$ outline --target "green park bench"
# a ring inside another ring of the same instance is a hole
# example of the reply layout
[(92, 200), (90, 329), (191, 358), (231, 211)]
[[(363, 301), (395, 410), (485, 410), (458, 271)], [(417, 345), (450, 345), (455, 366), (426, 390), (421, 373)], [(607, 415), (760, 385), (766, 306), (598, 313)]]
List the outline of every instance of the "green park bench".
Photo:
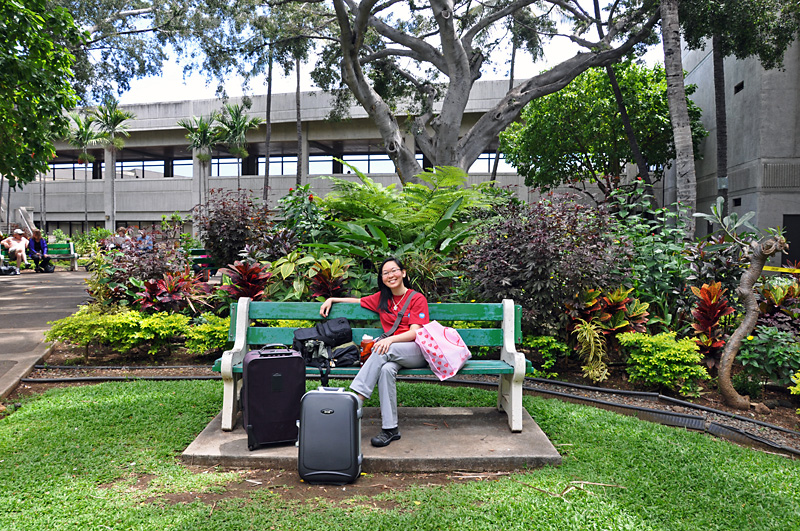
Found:
[[(73, 242), (68, 242), (64, 243), (48, 243), (48, 253), (54, 261), (57, 260), (67, 260), (70, 264), (70, 271), (75, 271), (77, 267), (78, 254), (75, 252)], [(8, 254), (6, 249), (3, 247), (1, 251), (4, 263), (8, 263), (9, 259)]]
[[(508, 299), (500, 303), (446, 303), (429, 305), (430, 319), (440, 321), (480, 322), (485, 328), (456, 328), (466, 344), (471, 347), (489, 346), (501, 348), (499, 360), (470, 359), (457, 374), (486, 375), (499, 375), (497, 408), (507, 414), (511, 432), (522, 432), (522, 390), (524, 375), (532, 371), (530, 363), (514, 346), (521, 338), (521, 307)], [(285, 302), (255, 302), (248, 298), (240, 298), (238, 302), (231, 305), (231, 323), (228, 339), (234, 342), (234, 346), (215, 362), (213, 370), (221, 373), (224, 385), (222, 420), (222, 429), (229, 432), (234, 428), (239, 407), (243, 360), (246, 353), (259, 346), (273, 343), (292, 345), (295, 327), (262, 326), (261, 320), (321, 320), (319, 303)], [(378, 319), (377, 314), (354, 303), (333, 304), (329, 318), (346, 317), (352, 324), (354, 342), (359, 343), (363, 333), (378, 337), (383, 332), (376, 326)], [(330, 376), (355, 376), (360, 369), (356, 367), (331, 367)], [(434, 376), (427, 367), (415, 369), (400, 369), (398, 376)], [(314, 367), (306, 367), (306, 376), (319, 376), (319, 370)], [(361, 321), (367, 328), (355, 327)]]
[(193, 268), (205, 278), (214, 274), (219, 267), (214, 260), (205, 249), (199, 248), (189, 249), (189, 258), (192, 264)]

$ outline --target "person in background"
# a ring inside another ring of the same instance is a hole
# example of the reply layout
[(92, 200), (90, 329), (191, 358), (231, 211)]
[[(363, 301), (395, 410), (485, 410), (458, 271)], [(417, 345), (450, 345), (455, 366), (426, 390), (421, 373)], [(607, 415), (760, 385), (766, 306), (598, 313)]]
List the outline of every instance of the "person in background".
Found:
[(12, 274), (19, 275), (22, 263), (28, 264), (26, 252), (28, 241), (24, 236), (24, 232), (20, 229), (15, 229), (12, 235), (0, 242), (0, 244), (8, 251), (9, 259), (16, 259), (16, 269)]
[(401, 438), (398, 426), (396, 383), (397, 372), (401, 368), (418, 368), (427, 366), (427, 362), (415, 341), (417, 329), (429, 322), (427, 297), (411, 290), (405, 267), (397, 258), (388, 258), (380, 265), (378, 280), (379, 292), (362, 298), (329, 298), (321, 305), (320, 314), (327, 318), (333, 303), (343, 302), (358, 303), (364, 308), (377, 312), (384, 332), (389, 332), (408, 297), (411, 301), (394, 334), (375, 342), (370, 356), (352, 382), (350, 389), (355, 392), (361, 405), (370, 397), (376, 385), (378, 387), (382, 421), (382, 431), (370, 440), (373, 446), (384, 447)]
[(47, 243), (46, 239), (42, 237), (40, 229), (33, 229), (31, 238), (28, 242), (28, 253), (34, 262), (36, 272), (42, 272), (49, 271), (51, 267), (51, 258), (47, 253)]

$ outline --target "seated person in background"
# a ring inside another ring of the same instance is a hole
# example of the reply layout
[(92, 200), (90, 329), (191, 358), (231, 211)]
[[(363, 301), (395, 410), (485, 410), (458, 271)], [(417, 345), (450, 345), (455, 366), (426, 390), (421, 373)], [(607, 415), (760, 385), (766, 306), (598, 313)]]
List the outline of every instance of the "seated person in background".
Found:
[(10, 259), (16, 259), (16, 269), (14, 274), (20, 274), (20, 267), (23, 262), (27, 264), (26, 248), (27, 248), (28, 241), (24, 236), (24, 232), (20, 229), (15, 229), (12, 235), (0, 242), (0, 245), (7, 249)]
[(39, 229), (34, 229), (32, 232), (32, 236), (28, 243), (28, 253), (34, 262), (36, 272), (43, 272), (51, 267), (50, 262), (51, 258), (47, 253), (47, 241), (43, 238)]

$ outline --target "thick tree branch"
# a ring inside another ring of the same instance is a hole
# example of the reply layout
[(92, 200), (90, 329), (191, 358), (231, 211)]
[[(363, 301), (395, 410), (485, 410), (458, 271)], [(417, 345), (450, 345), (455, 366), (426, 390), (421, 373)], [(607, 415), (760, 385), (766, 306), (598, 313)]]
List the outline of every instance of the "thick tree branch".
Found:
[(652, 29), (659, 20), (660, 16), (657, 12), (648, 19), (637, 33), (631, 36), (622, 44), (616, 48), (595, 53), (580, 53), (556, 66), (548, 71), (528, 79), (513, 89), (491, 110), (485, 113), (458, 143), (458, 150), (461, 155), (458, 167), (468, 168), (479, 156), (483, 148), (517, 117), (522, 108), (533, 99), (558, 91), (587, 69), (593, 67), (611, 64), (630, 51), (636, 43), (643, 41), (650, 33)]

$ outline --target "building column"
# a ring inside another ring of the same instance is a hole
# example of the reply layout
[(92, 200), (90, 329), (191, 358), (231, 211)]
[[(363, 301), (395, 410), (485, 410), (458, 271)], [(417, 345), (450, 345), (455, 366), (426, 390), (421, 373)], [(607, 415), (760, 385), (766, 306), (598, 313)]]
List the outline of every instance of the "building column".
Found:
[(105, 169), (104, 174), (104, 202), (105, 228), (112, 232), (116, 232), (116, 208), (115, 185), (115, 181), (116, 153), (113, 147), (105, 147), (104, 152)]

